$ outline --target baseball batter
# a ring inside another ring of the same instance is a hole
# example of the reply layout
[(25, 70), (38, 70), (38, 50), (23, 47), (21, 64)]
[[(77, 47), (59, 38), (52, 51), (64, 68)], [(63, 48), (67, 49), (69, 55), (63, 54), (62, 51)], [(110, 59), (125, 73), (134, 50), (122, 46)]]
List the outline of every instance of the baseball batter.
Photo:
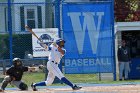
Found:
[(82, 88), (83, 87), (80, 87), (76, 85), (71, 83), (63, 74), (59, 68), (58, 65), (60, 62), (61, 58), (65, 55), (66, 51), (64, 48), (64, 43), (66, 42), (62, 39), (58, 39), (58, 40), (55, 41), (57, 42), (50, 44), (52, 45), (48, 46), (44, 44), (43, 43), (44, 48), (48, 50), (50, 52), (48, 60), (49, 60), (47, 63), (48, 75), (46, 81), (44, 81), (36, 83), (32, 83), (31, 86), (33, 90), (33, 91), (37, 91), (36, 85), (37, 86), (47, 86), (52, 84), (55, 78), (56, 75), (62, 82), (63, 82), (68, 85), (74, 90), (78, 90)]

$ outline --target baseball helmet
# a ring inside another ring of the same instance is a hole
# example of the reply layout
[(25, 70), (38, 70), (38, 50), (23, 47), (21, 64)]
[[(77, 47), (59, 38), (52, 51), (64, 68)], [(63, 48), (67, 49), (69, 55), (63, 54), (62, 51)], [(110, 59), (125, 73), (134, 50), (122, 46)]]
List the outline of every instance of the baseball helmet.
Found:
[(60, 38), (61, 39), (56, 40), (56, 44), (60, 47), (62, 47), (60, 48), (64, 47), (65, 40), (64, 42), (64, 40)]
[(20, 58), (15, 58), (14, 57), (13, 62), (14, 67), (18, 67), (22, 66), (22, 62)]

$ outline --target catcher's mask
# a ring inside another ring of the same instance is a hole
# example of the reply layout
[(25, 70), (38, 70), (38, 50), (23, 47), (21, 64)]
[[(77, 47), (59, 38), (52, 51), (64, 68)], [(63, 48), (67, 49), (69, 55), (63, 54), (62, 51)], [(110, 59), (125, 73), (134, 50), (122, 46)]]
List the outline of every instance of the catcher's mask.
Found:
[(64, 46), (65, 41), (62, 39), (58, 39), (57, 41), (56, 39), (56, 43), (59, 47), (63, 48), (61, 47), (65, 47)]
[(15, 58), (14, 57), (13, 62), (14, 67), (18, 67), (22, 66), (22, 62), (20, 58)]

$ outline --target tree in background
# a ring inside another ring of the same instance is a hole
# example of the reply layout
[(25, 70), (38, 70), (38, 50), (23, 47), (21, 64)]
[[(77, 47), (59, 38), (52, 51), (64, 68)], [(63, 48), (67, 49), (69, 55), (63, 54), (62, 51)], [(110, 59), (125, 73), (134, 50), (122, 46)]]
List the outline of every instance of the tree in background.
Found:
[(8, 51), (8, 48), (5, 41), (6, 41), (5, 38), (0, 38), (0, 59), (4, 59)]
[(115, 21), (118, 22), (134, 21), (140, 21), (140, 0), (115, 0), (115, 8), (114, 6), (115, 10), (114, 9), (115, 16)]
[(134, 21), (140, 21), (140, 0), (135, 0), (130, 2), (133, 2), (133, 5), (132, 5), (134, 12), (131, 18), (133, 22)]

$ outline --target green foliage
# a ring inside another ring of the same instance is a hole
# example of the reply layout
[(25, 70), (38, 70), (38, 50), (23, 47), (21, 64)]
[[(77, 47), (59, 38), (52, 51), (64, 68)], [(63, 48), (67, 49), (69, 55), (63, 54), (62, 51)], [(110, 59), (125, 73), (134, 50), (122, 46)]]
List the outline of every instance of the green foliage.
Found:
[(32, 52), (32, 41), (31, 34), (21, 34), (13, 36), (13, 57), (25, 58), (24, 57), (25, 50), (26, 51)]
[[(12, 39), (13, 43), (12, 41), (13, 56), (13, 57), (17, 57), (24, 58), (24, 55), (25, 51), (29, 51), (31, 54), (32, 50), (32, 38), (31, 34), (13, 34)], [(9, 59), (10, 55), (10, 47), (9, 42), (10, 44), (9, 40), (10, 42), (9, 38), (9, 35), (7, 34), (0, 34), (0, 58), (3, 59)]]
[(0, 59), (2, 59), (6, 58), (7, 54), (8, 56), (9, 50), (9, 35), (7, 34), (0, 34)]
[(115, 21), (118, 22), (133, 21), (140, 21), (140, 13), (139, 8), (140, 10), (140, 5), (138, 0), (115, 0), (115, 7), (114, 5), (115, 9), (114, 12), (115, 10)]

